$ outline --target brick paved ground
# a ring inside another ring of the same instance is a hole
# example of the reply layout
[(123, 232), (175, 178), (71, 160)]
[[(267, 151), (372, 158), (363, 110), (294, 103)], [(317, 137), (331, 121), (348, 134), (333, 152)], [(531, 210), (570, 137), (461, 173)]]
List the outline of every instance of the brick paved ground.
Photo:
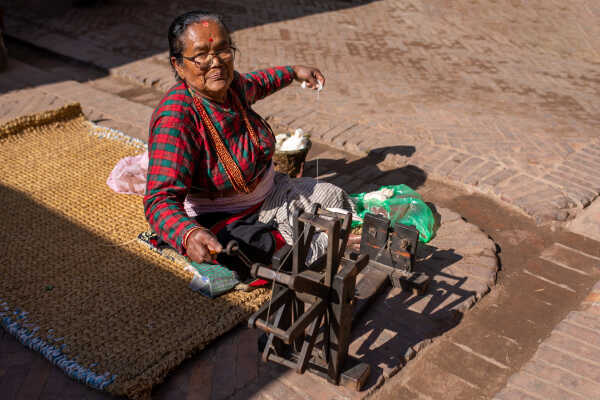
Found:
[[(523, 356), (523, 345), (544, 332), (524, 325), (516, 330), (504, 328), (498, 332), (488, 325), (484, 329), (483, 342), (473, 339), (479, 323), (474, 328), (472, 322), (448, 339), (436, 340), (438, 346), (400, 374), (392, 379), (377, 396), (393, 394), (391, 398), (412, 398), (421, 395), (437, 398), (441, 393), (456, 398), (467, 395), (473, 398), (498, 385)], [(348, 397), (349, 393), (335, 390), (311, 378), (295, 376), (282, 370), (261, 364), (256, 360), (255, 343), (257, 332), (241, 329), (221, 339), (208, 351), (186, 363), (157, 388), (152, 398), (273, 398), (306, 396), (306, 388), (313, 388), (325, 398)], [(108, 398), (71, 381), (36, 355), (24, 349), (13, 338), (5, 336), (0, 339), (0, 385), (5, 393), (13, 394), (18, 398)], [(526, 284), (540, 294), (544, 293), (543, 300), (533, 300), (531, 313), (525, 313), (523, 324), (532, 324), (537, 315), (551, 312), (552, 302), (563, 302), (581, 291), (582, 279), (587, 279), (593, 270), (581, 269), (586, 257), (557, 243), (543, 252), (540, 258), (547, 266), (534, 261), (523, 265), (522, 279), (532, 281)], [(375, 153), (366, 159), (317, 146), (306, 171), (312, 175), (317, 173), (317, 158), (321, 177), (340, 184), (350, 191), (371, 189), (364, 181), (375, 185), (404, 181), (418, 187), (426, 181), (423, 172), (416, 168), (385, 169), (380, 161), (388, 155)], [(11, 92), (0, 97), (1, 119), (46, 109), (73, 100), (80, 100), (89, 114), (102, 109), (106, 103), (112, 103), (111, 114), (104, 113), (105, 121), (113, 122), (128, 118), (126, 110), (130, 104), (125, 100), (91, 90), (87, 97), (81, 83), (53, 83), (57, 97), (45, 91), (48, 86), (43, 84), (19, 93)], [(373, 379), (386, 379), (417, 350), (430, 343), (429, 338), (419, 342), (418, 337), (437, 336), (449, 326), (451, 319), (435, 318), (437, 328), (409, 337), (405, 328), (401, 334), (398, 327), (380, 326), (374, 322), (366, 325), (373, 330), (355, 344), (356, 352), (370, 354), (376, 367)], [(476, 266), (465, 262), (447, 269), (455, 277), (443, 276), (434, 296), (410, 307), (422, 313), (439, 313), (440, 300), (452, 301), (458, 292), (451, 287), (460, 273), (475, 274), (463, 289), (483, 292), (488, 289), (480, 284), (496, 279), (477, 268), (486, 265), (476, 258)], [(432, 327), (418, 314), (405, 310), (407, 314), (397, 320), (400, 327)], [(26, 79), (10, 71), (0, 78), (0, 90), (7, 91), (7, 87), (19, 79), (25, 79), (27, 86), (32, 85), (31, 76), (40, 74), (28, 74)], [(509, 245), (532, 240), (525, 231), (503, 230), (498, 236), (509, 238)], [(491, 312), (492, 320), (512, 319), (510, 307), (502, 306), (501, 315)], [(466, 368), (456, 372), (454, 364), (440, 364), (440, 360), (453, 360), (464, 359)], [(478, 375), (473, 371), (483, 371), (493, 383), (486, 386), (477, 381)], [(410, 155), (414, 148), (398, 146), (393, 151), (402, 156)], [(580, 272), (565, 280), (556, 270), (570, 271), (580, 268)], [(456, 304), (461, 310), (469, 307), (474, 297), (470, 296)], [(437, 383), (452, 382), (453, 392)], [(373, 390), (379, 383), (371, 381), (368, 389)], [(438, 376), (436, 380), (422, 379), (432, 374)], [(25, 94), (29, 102), (23, 103), (19, 94)], [(226, 366), (233, 364), (237, 365), (233, 372)], [(221, 384), (234, 380), (235, 385)], [(410, 299), (403, 299), (406, 305), (410, 304)], [(46, 76), (43, 81), (55, 81)]]
[[(595, 171), (600, 165), (600, 142), (595, 134), (599, 125), (598, 20), (600, 9), (590, 0), (581, 0), (567, 6), (557, 1), (397, 1), (351, 2), (317, 1), (277, 2), (269, 12), (262, 1), (203, 2), (203, 6), (228, 14), (236, 41), (242, 52), (237, 64), (241, 71), (279, 63), (303, 63), (321, 66), (329, 81), (319, 98), (298, 88), (288, 90), (256, 107), (280, 126), (303, 127), (317, 139), (336, 147), (320, 154), (320, 171), (329, 170), (325, 177), (352, 191), (367, 187), (363, 182), (381, 184), (412, 180), (417, 187), (431, 177), (490, 195), (534, 217), (537, 222), (571, 219), (600, 193)], [(71, 70), (44, 76), (39, 70), (11, 73), (29, 68), (13, 60), (10, 72), (0, 76), (0, 96), (0, 120), (74, 101), (81, 101), (89, 118), (139, 137), (145, 137), (147, 116), (159, 93), (170, 85), (172, 78), (165, 61), (164, 32), (173, 15), (198, 5), (190, 1), (173, 1), (163, 13), (161, 1), (107, 2), (101, 8), (72, 10), (61, 18), (35, 18), (8, 5), (8, 34), (66, 56), (92, 63), (111, 76), (88, 83), (89, 75), (71, 75)], [(555, 325), (555, 306), (573, 302), (595, 272), (586, 268), (590, 258), (553, 243), (538, 256), (509, 269), (504, 286), (517, 279), (524, 282), (524, 292), (501, 288), (500, 296), (476, 315), (411, 363), (378, 393), (389, 398), (484, 398), (491, 388), (501, 388), (508, 374), (517, 370), (531, 355), (526, 352)], [(347, 396), (306, 377), (285, 376), (284, 371), (258, 364), (256, 370), (243, 366), (254, 365), (256, 331), (240, 329), (190, 361), (156, 390), (155, 398), (261, 398), (302, 397), (305, 388), (312, 387), (326, 399)], [(12, 338), (0, 336), (0, 382), (3, 392), (26, 398), (107, 398), (70, 381), (39, 357), (23, 350)], [(389, 376), (409, 353), (404, 339), (374, 325), (366, 341), (376, 351), (377, 377)], [(597, 376), (577, 375), (581, 370), (561, 368), (567, 379), (552, 375), (561, 384), (548, 384), (548, 374), (558, 371), (538, 368), (542, 360), (537, 352), (523, 374), (547, 384), (541, 389), (583, 394)], [(507, 230), (503, 250), (514, 241), (529, 245), (537, 239), (520, 230)], [(498, 397), (511, 393), (526, 398), (545, 398), (544, 392), (523, 394), (516, 377)], [(479, 285), (492, 277), (483, 275), (469, 283), (482, 293), (488, 287)], [(525, 310), (510, 299), (517, 294), (528, 304)], [(498, 328), (497, 320), (520, 322)], [(446, 361), (464, 359), (464, 369)], [(473, 267), (464, 264), (458, 271), (474, 273)], [(133, 101), (106, 95), (121, 91), (122, 95)], [(316, 174), (316, 162), (311, 162), (308, 173)], [(439, 287), (438, 295), (447, 296), (447, 287)], [(549, 317), (545, 323), (538, 320), (542, 314)], [(341, 155), (339, 148), (354, 153)], [(354, 179), (359, 168), (362, 180)]]
[[(533, 227), (533, 223), (523, 218), (515, 219), (508, 210), (499, 210), (492, 204), (478, 203), (477, 208), (464, 213), (469, 220), (477, 220), (479, 224), (493, 234), (501, 249), (502, 272), (498, 287), (466, 315), (457, 327), (437, 341), (413, 360), (377, 392), (377, 400), (409, 399), (490, 399), (507, 386), (506, 392), (514, 391), (515, 384), (509, 378), (520, 371), (531, 371), (529, 362), (539, 363), (539, 356), (544, 350), (546, 338), (564, 334), (564, 321), (579, 313), (581, 302), (598, 302), (598, 285), (594, 295), (587, 296), (595, 282), (600, 278), (600, 247), (597, 242), (559, 231), (546, 235), (543, 229)], [(580, 354), (570, 346), (583, 340), (597, 351), (598, 326), (574, 332), (570, 330), (567, 334), (576, 337), (568, 346), (558, 347), (557, 351), (573, 358)], [(454, 207), (466, 209), (475, 201), (472, 195), (453, 203)], [(550, 397), (536, 391), (533, 399), (542, 400), (554, 398), (566, 399), (579, 398), (575, 396)], [(599, 367), (595, 357), (584, 375), (597, 374)], [(521, 393), (509, 399), (532, 399)], [(580, 378), (567, 375), (576, 382), (582, 382)], [(498, 215), (490, 216), (495, 209)], [(585, 345), (581, 345), (582, 349), (590, 349)], [(572, 367), (564, 364), (566, 370)], [(591, 341), (595, 334), (596, 342)], [(488, 225), (487, 221), (495, 221)]]
[(596, 201), (591, 205), (580, 213), (577, 218), (568, 222), (568, 229), (574, 232), (593, 239), (600, 242), (600, 202)]
[(543, 341), (532, 359), (525, 365), (521, 371), (510, 378), (507, 387), (494, 396), (494, 400), (540, 400), (563, 399), (600, 399), (600, 366), (598, 362), (600, 358), (600, 280), (594, 287), (589, 295), (584, 301), (580, 310), (569, 313), (567, 317), (556, 326), (549, 338)]
[(8, 64), (8, 69), (0, 75), (0, 93), (6, 93), (0, 97), (0, 123), (5, 121), (23, 115), (55, 108), (70, 102), (80, 102), (88, 119), (109, 127), (123, 131), (129, 135), (143, 139), (147, 138), (147, 128), (153, 108), (96, 89), (90, 85), (85, 85), (69, 80), (57, 80), (54, 75), (11, 58)]
[[(426, 296), (410, 296), (397, 290), (392, 290), (380, 298), (373, 308), (378, 312), (369, 314), (354, 333), (356, 339), (349, 348), (352, 355), (372, 365), (373, 371), (364, 392), (355, 393), (329, 385), (317, 378), (299, 375), (280, 368), (260, 363), (256, 347), (258, 332), (242, 328), (218, 341), (199, 357), (180, 368), (162, 385), (157, 388), (154, 398), (162, 399), (205, 396), (211, 399), (246, 398), (253, 393), (256, 398), (281, 398), (282, 392), (293, 398), (359, 398), (369, 395), (434, 339), (460, 322), (460, 315), (470, 308), (495, 284), (498, 265), (494, 243), (475, 226), (464, 221), (458, 214), (440, 207), (441, 226), (435, 239), (422, 249), (422, 256), (429, 258), (418, 266), (434, 279)], [(11, 398), (36, 399), (69, 398), (107, 398), (102, 394), (94, 392), (57, 374), (57, 370), (35, 353), (23, 348), (11, 337), (3, 333), (0, 337), (0, 392)], [(73, 101), (81, 101), (88, 115), (102, 115), (106, 117), (101, 123), (119, 121), (119, 101), (122, 108), (128, 106), (127, 101), (107, 94), (97, 97), (94, 89), (75, 82), (64, 82), (11, 92), (0, 97), (0, 121), (51, 108)], [(365, 191), (377, 188), (385, 174), (367, 160), (359, 160), (339, 151), (316, 144), (307, 165), (306, 174), (333, 182), (350, 191)], [(14, 70), (10, 69), (8, 74), (0, 78), (0, 89), (11, 83)], [(149, 111), (150, 107), (134, 104), (142, 111)], [(127, 122), (135, 127), (135, 119)]]
[[(211, 399), (244, 398), (253, 393), (258, 398), (280, 398), (283, 392), (294, 398), (300, 396), (312, 398), (361, 398), (373, 392), (434, 339), (458, 323), (462, 314), (495, 285), (498, 266), (495, 243), (475, 226), (466, 222), (450, 210), (439, 208), (441, 226), (435, 239), (420, 250), (426, 259), (418, 267), (434, 279), (426, 296), (411, 296), (394, 289), (381, 297), (374, 307), (375, 312), (368, 315), (354, 333), (356, 339), (350, 347), (350, 354), (372, 365), (373, 371), (364, 391), (357, 393), (333, 387), (313, 377), (303, 376), (260, 363), (256, 348), (257, 331), (240, 329), (220, 340), (197, 359), (184, 365), (156, 390), (155, 398), (180, 398), (185, 395), (197, 398), (199, 391)], [(26, 114), (47, 110), (74, 101), (81, 102), (86, 115), (104, 125), (120, 128), (139, 137), (144, 137), (143, 127), (153, 108), (98, 90), (94, 86), (71, 81), (60, 81), (53, 75), (11, 59), (8, 70), (0, 76), (0, 90), (7, 93), (0, 97), (0, 122)], [(3, 333), (0, 337), (0, 392), (11, 398), (37, 399), (68, 398), (104, 398), (108, 396), (84, 388), (63, 376), (58, 376), (56, 370), (39, 356), (19, 346), (15, 339)], [(315, 143), (306, 168), (306, 175), (336, 183), (350, 192), (372, 190), (392, 178), (419, 186), (424, 178), (415, 171), (381, 171), (375, 159), (361, 158)], [(97, 84), (106, 88), (107, 82)]]
[[(600, 9), (594, 0), (581, 0), (567, 5), (558, 1), (449, 1), (399, 0), (365, 1), (251, 1), (203, 2), (204, 8), (226, 14), (241, 52), (237, 68), (247, 70), (273, 64), (302, 63), (317, 65), (326, 73), (329, 83), (317, 102), (313, 96), (295, 89), (258, 107), (263, 114), (277, 116), (282, 122), (306, 128), (319, 139), (356, 154), (400, 144), (415, 146), (412, 156), (392, 154), (384, 160), (393, 167), (417, 166), (433, 177), (484, 192), (514, 206), (540, 222), (570, 219), (599, 195), (600, 183), (595, 173), (600, 166), (600, 142), (596, 134), (600, 119), (600, 74), (596, 66), (600, 59)], [(7, 5), (7, 34), (68, 56), (98, 65), (111, 73), (141, 84), (164, 90), (172, 80), (166, 61), (165, 30), (174, 15), (197, 6), (196, 2), (180, 0), (168, 3), (147, 0), (143, 2), (105, 2), (101, 7), (72, 10), (56, 18), (36, 18), (30, 10), (19, 10)]]

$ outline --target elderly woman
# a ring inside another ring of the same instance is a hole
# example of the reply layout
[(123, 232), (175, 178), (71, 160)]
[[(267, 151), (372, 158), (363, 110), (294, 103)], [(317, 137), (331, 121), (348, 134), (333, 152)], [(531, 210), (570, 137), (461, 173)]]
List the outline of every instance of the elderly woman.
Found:
[[(308, 210), (315, 201), (326, 207), (352, 209), (352, 203), (341, 189), (326, 183), (318, 183), (312, 178), (291, 179), (274, 171), (272, 159), (275, 147), (275, 137), (267, 122), (251, 109), (253, 103), (287, 86), (294, 80), (304, 82), (313, 89), (326, 80), (318, 69), (304, 66), (287, 66), (271, 68), (242, 75), (233, 69), (236, 51), (227, 28), (218, 16), (199, 12), (190, 12), (176, 18), (170, 26), (168, 35), (171, 63), (178, 81), (168, 92), (157, 107), (151, 120), (148, 149), (149, 159), (144, 205), (147, 221), (162, 240), (196, 262), (212, 261), (230, 238), (238, 240), (243, 250), (257, 261), (267, 262), (279, 243), (292, 241), (292, 218), (294, 210), (301, 208)], [(311, 249), (313, 259), (326, 251), (326, 237), (318, 234)], [(219, 261), (228, 264), (219, 256)]]

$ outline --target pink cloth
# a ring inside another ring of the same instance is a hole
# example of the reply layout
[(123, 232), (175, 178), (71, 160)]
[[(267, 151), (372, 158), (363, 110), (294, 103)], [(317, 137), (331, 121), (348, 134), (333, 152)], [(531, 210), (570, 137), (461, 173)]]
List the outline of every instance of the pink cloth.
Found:
[(107, 180), (107, 185), (115, 192), (123, 194), (132, 194), (145, 195), (147, 174), (149, 160), (148, 151), (135, 156), (126, 157), (120, 160), (113, 169)]
[[(189, 217), (194, 217), (200, 214), (214, 212), (240, 212), (263, 201), (272, 190), (274, 183), (275, 170), (272, 163), (265, 173), (261, 181), (252, 192), (247, 194), (243, 193), (229, 197), (219, 197), (212, 199), (187, 195), (184, 204), (184, 208)], [(113, 169), (107, 180), (107, 184), (113, 191), (123, 194), (145, 195), (148, 165), (149, 161), (148, 153), (147, 151), (139, 155), (127, 157), (120, 160)]]

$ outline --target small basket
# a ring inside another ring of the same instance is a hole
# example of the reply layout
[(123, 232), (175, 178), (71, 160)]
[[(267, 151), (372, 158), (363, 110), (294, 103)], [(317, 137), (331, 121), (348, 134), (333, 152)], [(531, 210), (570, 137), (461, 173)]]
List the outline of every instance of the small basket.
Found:
[(305, 148), (300, 150), (288, 151), (276, 151), (273, 156), (274, 167), (276, 171), (286, 174), (293, 178), (300, 177), (302, 176), (303, 168), (307, 155), (313, 143), (309, 140)]

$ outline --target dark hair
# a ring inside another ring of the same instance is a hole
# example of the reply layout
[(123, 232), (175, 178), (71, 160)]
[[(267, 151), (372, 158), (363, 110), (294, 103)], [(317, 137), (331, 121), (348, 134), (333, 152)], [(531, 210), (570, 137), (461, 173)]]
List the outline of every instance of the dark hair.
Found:
[[(169, 61), (173, 56), (180, 64), (182, 61), (183, 43), (180, 36), (185, 32), (189, 25), (200, 22), (206, 21), (210, 21), (215, 23), (224, 29), (229, 36), (230, 31), (223, 21), (222, 17), (219, 14), (207, 13), (203, 11), (189, 11), (175, 18), (171, 24), (168, 31), (169, 53)], [(178, 74), (174, 70), (176, 79), (179, 79)]]

